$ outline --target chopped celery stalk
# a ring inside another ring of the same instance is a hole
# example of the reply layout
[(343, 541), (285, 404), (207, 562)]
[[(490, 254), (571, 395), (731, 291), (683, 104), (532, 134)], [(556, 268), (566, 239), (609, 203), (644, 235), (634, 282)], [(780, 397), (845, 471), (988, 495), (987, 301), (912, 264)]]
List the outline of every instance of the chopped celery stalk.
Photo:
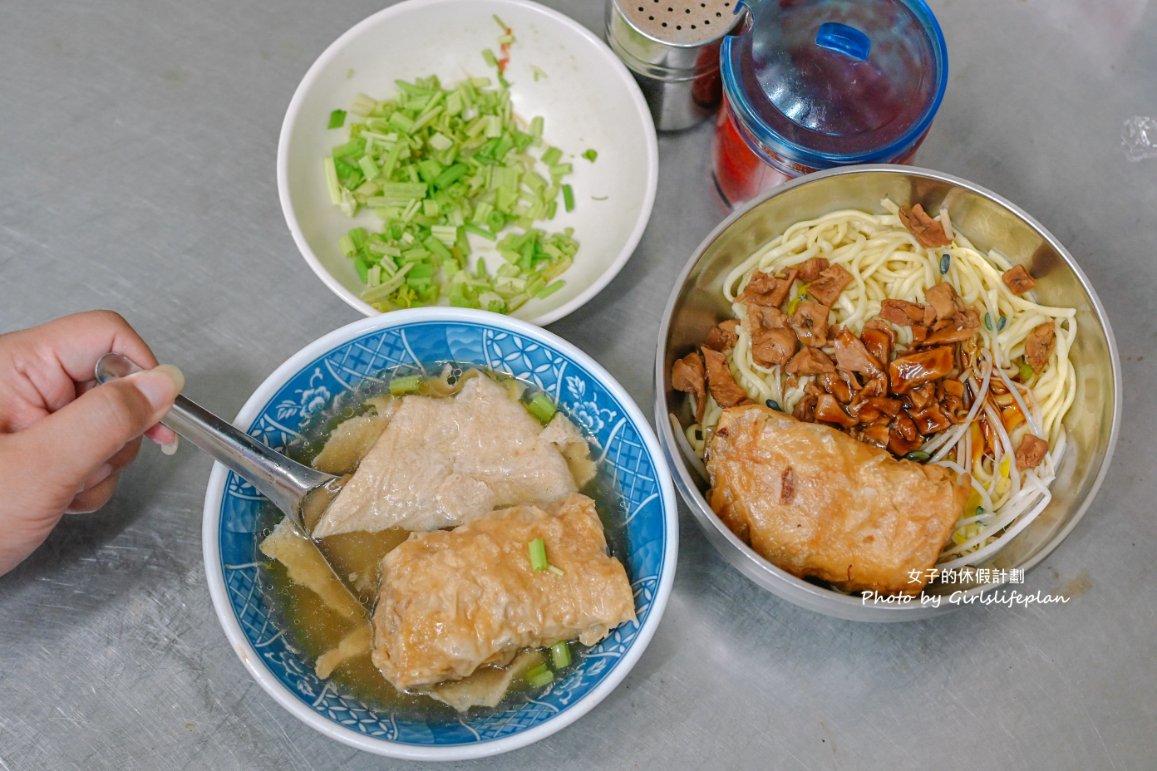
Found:
[(542, 688), (554, 681), (554, 674), (545, 664), (541, 664), (527, 671), (525, 677), (527, 683), (533, 688)]
[(535, 293), (536, 299), (545, 299), (559, 290), (565, 285), (564, 281), (560, 279), (553, 282), (547, 285)]
[[(579, 245), (570, 229), (552, 233), (538, 228), (563, 205), (574, 206), (574, 190), (565, 182), (572, 165), (563, 162), (563, 149), (545, 144), (543, 116), (516, 117), (509, 89), (499, 71), (497, 79), (473, 76), (447, 87), (435, 76), (395, 82), (395, 94), (381, 101), (359, 93), (345, 112), (335, 110), (330, 120), (349, 131), (344, 143), (336, 145), (325, 160), (324, 177), (331, 202), (350, 217), (366, 209), (377, 223), (370, 231), (358, 227), (341, 236), (338, 245), (365, 285), (361, 298), (382, 311), (442, 301), (455, 305), (509, 313), (536, 297), (545, 297), (563, 285), (559, 277), (572, 264)], [(507, 60), (514, 33), (504, 27), (497, 47), (485, 55), (499, 69)], [(499, 273), (488, 273), (484, 260), (504, 259)]]
[(368, 279), (369, 264), (363, 257), (359, 256), (355, 259), (355, 268), (359, 276), (363, 283), (367, 283)]
[(561, 160), (562, 154), (561, 150), (559, 148), (551, 146), (541, 155), (541, 161), (548, 166), (552, 166), (556, 164)]
[(536, 538), (531, 541), (529, 545), (529, 558), (532, 569), (537, 572), (546, 571), (550, 564), (547, 559), (545, 541), (541, 538)]
[(572, 660), (570, 649), (567, 641), (560, 641), (550, 647), (551, 661), (555, 670), (563, 669), (571, 664)]
[(336, 129), (344, 126), (347, 114), (345, 110), (335, 109), (330, 114), (327, 127), (330, 129)]
[(545, 393), (537, 393), (526, 405), (528, 411), (537, 419), (544, 424), (548, 423), (554, 416), (557, 412), (557, 407)]
[(389, 387), (390, 393), (394, 396), (416, 392), (421, 385), (422, 379), (420, 375), (410, 375), (406, 376), (393, 378), (390, 382)]
[(367, 180), (375, 179), (379, 175), (380, 170), (371, 157), (367, 156), (363, 156), (358, 162), (361, 169)]
[(470, 223), (468, 223), (463, 226), (464, 230), (492, 241), (497, 239), (497, 237), (495, 233), (489, 230), (477, 226)]
[(335, 205), (340, 205), (342, 202), (342, 189), (338, 179), (334, 159), (331, 155), (324, 159), (324, 168), (325, 178), (331, 202)]

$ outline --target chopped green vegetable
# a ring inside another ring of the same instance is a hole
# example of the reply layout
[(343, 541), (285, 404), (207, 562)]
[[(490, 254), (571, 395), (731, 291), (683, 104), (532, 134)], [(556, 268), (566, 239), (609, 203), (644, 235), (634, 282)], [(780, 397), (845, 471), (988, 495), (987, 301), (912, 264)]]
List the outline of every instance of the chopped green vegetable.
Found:
[(551, 146), (544, 152), (541, 158), (542, 162), (548, 166), (552, 166), (556, 164), (561, 160), (562, 152), (558, 147)]
[(328, 128), (333, 129), (340, 128), (344, 126), (347, 114), (345, 110), (335, 109), (330, 114), (328, 122)]
[[(560, 200), (568, 212), (574, 205), (574, 190), (564, 180), (574, 169), (562, 160), (562, 150), (543, 143), (543, 117), (534, 115), (527, 124), (516, 120), (509, 91), (499, 76), (499, 84), (477, 76), (446, 87), (435, 77), (395, 82), (397, 93), (382, 102), (360, 94), (348, 110), (358, 118), (349, 123), (349, 141), (333, 148), (325, 161), (325, 180), (331, 202), (349, 216), (370, 211), (380, 223), (357, 238), (343, 237), (338, 244), (366, 285), (361, 298), (381, 311), (445, 301), (452, 305), (511, 313), (533, 298), (545, 298), (563, 287), (562, 275), (572, 264), (579, 246), (570, 227), (559, 232), (544, 231), (539, 224), (554, 217)], [(497, 272), (488, 270), (480, 252), (484, 249), (501, 257), (505, 264)], [(498, 68), (502, 63), (492, 50), (482, 54)], [(492, 244), (472, 243), (472, 237), (487, 240)]]
[(993, 331), (994, 328), (993, 323), (992, 316), (990, 312), (986, 312), (984, 316), (984, 325), (989, 331)]
[(545, 286), (537, 291), (534, 296), (538, 299), (545, 299), (559, 290), (566, 284), (563, 280), (559, 279)]
[(592, 148), (588, 149), (582, 153), (582, 157), (587, 160), (593, 163), (597, 160), (598, 152)]
[(547, 557), (545, 543), (542, 538), (536, 538), (529, 543), (529, 557), (532, 569), (537, 572), (547, 570), (550, 566)]
[(1025, 361), (1022, 361), (1019, 365), (1019, 375), (1021, 382), (1028, 383), (1035, 374), (1034, 368)]
[(999, 331), (1003, 330), (1007, 323), (1007, 319), (1003, 314), (999, 318), (996, 328), (998, 332)]
[(910, 452), (902, 457), (907, 460), (923, 463), (929, 460), (931, 456), (928, 452), (919, 450)]
[(418, 375), (411, 375), (409, 376), (397, 377), (391, 380), (389, 386), (390, 393), (394, 396), (416, 392), (419, 388), (423, 379)]
[(544, 424), (548, 423), (554, 416), (557, 412), (557, 407), (545, 393), (537, 393), (526, 405), (527, 410), (538, 420)]
[(553, 667), (557, 670), (563, 669), (571, 664), (572, 660), (570, 649), (567, 641), (560, 641), (550, 647), (551, 659)]
[(527, 683), (533, 688), (541, 688), (551, 683), (554, 679), (554, 674), (546, 664), (541, 664), (529, 670), (525, 676)]
[(944, 253), (941, 257), (939, 265), (940, 273), (943, 274), (947, 274), (949, 270), (951, 261), (951, 255), (948, 253)]
[(777, 411), (782, 411), (781, 405), (775, 400), (771, 399), (767, 399), (765, 403), (767, 407)]

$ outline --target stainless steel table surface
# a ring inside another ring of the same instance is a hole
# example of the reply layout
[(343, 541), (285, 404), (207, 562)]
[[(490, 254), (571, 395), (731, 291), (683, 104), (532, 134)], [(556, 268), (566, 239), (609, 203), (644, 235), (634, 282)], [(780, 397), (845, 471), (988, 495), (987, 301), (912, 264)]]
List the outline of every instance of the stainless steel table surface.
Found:
[[(680, 560), (670, 605), (651, 646), (621, 686), (578, 723), (531, 747), (474, 764), (482, 768), (761, 768), (809, 769), (1004, 768), (1096, 769), (1157, 768), (1157, 605), (1147, 590), (1155, 578), (1157, 475), (1154, 471), (1157, 263), (1157, 159), (1130, 161), (1121, 128), (1131, 116), (1157, 116), (1157, 3), (1135, 0), (932, 0), (948, 40), (952, 68), (945, 101), (917, 161), (994, 189), (1030, 211), (1070, 248), (1107, 305), (1124, 363), (1124, 421), (1112, 468), (1088, 514), (1055, 553), (1028, 574), (1022, 590), (1067, 595), (1068, 604), (1026, 608), (973, 607), (920, 623), (875, 625), (838, 621), (803, 611), (761, 591), (718, 557), (682, 508)], [(185, 368), (188, 396), (231, 416), (269, 372), (304, 344), (357, 317), (309, 272), (290, 238), (278, 205), (274, 164), (279, 126), (293, 90), (313, 59), (342, 31), (387, 3), (379, 0), (236, 2), (229, 0), (4, 0), (0, 5), (0, 330), (13, 330), (81, 309), (108, 307), (124, 313), (164, 359)], [(369, 768), (407, 765), (354, 751), (304, 727), (251, 681), (217, 625), (202, 570), (200, 511), (211, 462), (189, 446), (168, 458), (150, 447), (128, 472), (113, 502), (99, 514), (68, 518), (30, 560), (0, 581), (0, 768)], [(652, 359), (659, 316), (677, 271), (723, 215), (708, 176), (711, 127), (660, 137), (660, 182), (654, 214), (634, 257), (600, 297), (550, 328), (596, 356), (651, 414)], [(594, 0), (547, 0), (601, 35), (604, 3)]]

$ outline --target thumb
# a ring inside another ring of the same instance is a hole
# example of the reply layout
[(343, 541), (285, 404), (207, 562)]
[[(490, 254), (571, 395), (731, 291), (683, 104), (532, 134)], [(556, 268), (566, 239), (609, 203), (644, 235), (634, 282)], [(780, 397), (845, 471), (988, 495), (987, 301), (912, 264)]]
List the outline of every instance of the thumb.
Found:
[(53, 460), (43, 468), (44, 474), (55, 484), (68, 488), (77, 488), (127, 443), (144, 433), (167, 413), (184, 384), (184, 375), (173, 365), (161, 365), (91, 389), (72, 402), (19, 434), (22, 440), (31, 443), (31, 456)]

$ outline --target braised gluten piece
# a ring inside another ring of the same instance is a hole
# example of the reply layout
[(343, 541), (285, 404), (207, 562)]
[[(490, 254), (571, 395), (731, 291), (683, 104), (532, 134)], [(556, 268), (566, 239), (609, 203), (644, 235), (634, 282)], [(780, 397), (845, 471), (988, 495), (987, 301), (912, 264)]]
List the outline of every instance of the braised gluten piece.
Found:
[(708, 500), (722, 521), (754, 550), (779, 567), (801, 578), (818, 578), (846, 591), (874, 590), (882, 594), (918, 594), (926, 583), (927, 569), (933, 567), (967, 501), (969, 480), (941, 466), (896, 459), (887, 450), (859, 441), (829, 426), (804, 422), (764, 406), (746, 405), (724, 409), (705, 459), (712, 484)]
[[(415, 533), (382, 559), (379, 595), (373, 617), (373, 661), (385, 678), (400, 689), (420, 688), (469, 675), (483, 665), (509, 663), (520, 649), (576, 639), (586, 646), (596, 643), (622, 622), (635, 620), (633, 593), (622, 563), (608, 555), (604, 532), (593, 501), (577, 492), (544, 509), (529, 504), (484, 514), (452, 530)], [(528, 556), (528, 545), (537, 538), (543, 540), (552, 570), (535, 570)]]

